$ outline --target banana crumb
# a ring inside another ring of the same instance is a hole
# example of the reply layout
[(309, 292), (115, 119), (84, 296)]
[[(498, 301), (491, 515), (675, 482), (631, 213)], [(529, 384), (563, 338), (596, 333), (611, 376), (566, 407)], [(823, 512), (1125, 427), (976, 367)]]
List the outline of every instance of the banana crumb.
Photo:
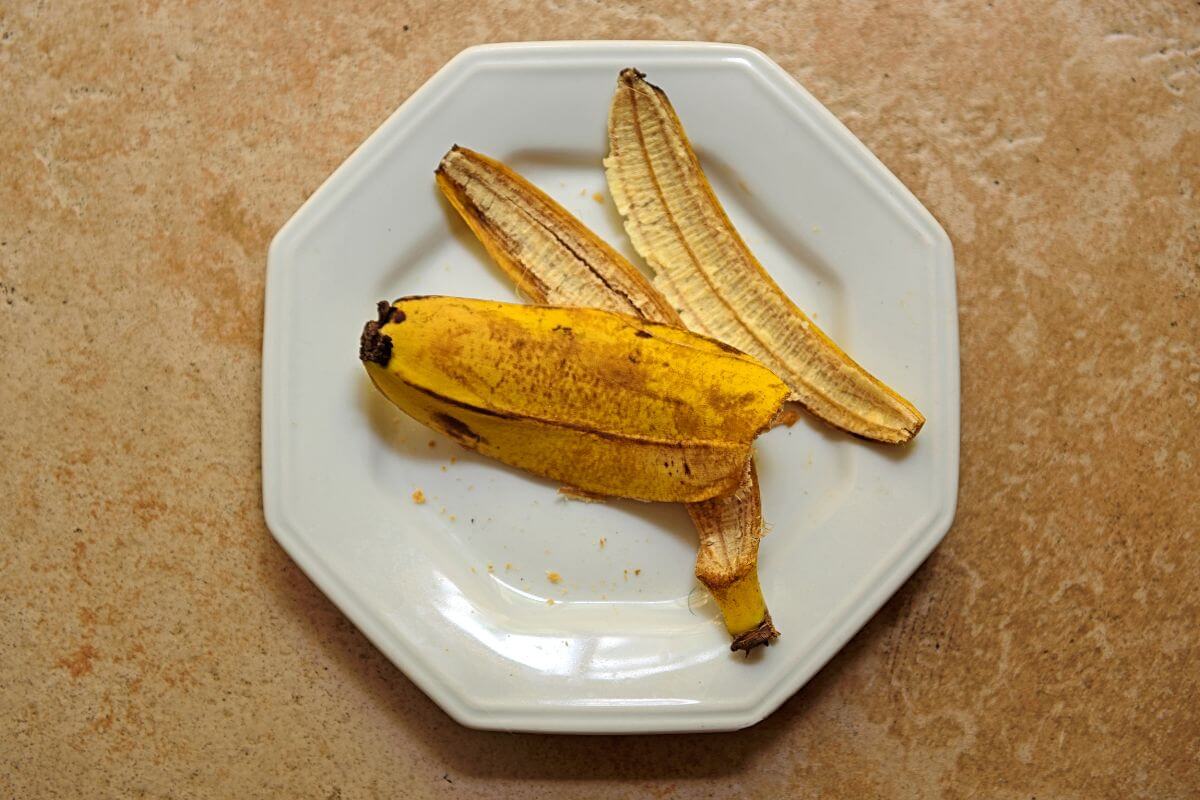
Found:
[(639, 577), (642, 571), (641, 569), (635, 569), (634, 571), (634, 575)]
[(446, 472), (447, 471), (447, 467), (444, 465), (443, 464), (440, 468), (442, 472)]
[(506, 562), (504, 566), (505, 570), (510, 572), (513, 568), (513, 566), (511, 562)]
[(487, 566), (487, 570), (489, 574), (494, 572), (494, 565), (488, 562)]
[(605, 547), (606, 543), (606, 538), (604, 537), (600, 537), (599, 542), (599, 548), (602, 549)]
[(429, 448), (433, 448), (436, 447), (436, 441), (434, 440), (429, 440), (428, 445)]
[(548, 598), (545, 603), (549, 606), (553, 606), (556, 602), (553, 598)]
[(554, 571), (547, 571), (546, 574), (547, 578), (551, 583), (556, 584), (560, 583), (562, 579), (560, 574)]
[(412, 501), (416, 504), (420, 505), (425, 503), (426, 501), (425, 495), (421, 489), (417, 489), (411, 494)]
[(456, 464), (457, 462), (457, 457), (455, 456), (451, 456), (450, 459), (450, 464)]
[(592, 199), (596, 202), (600, 204), (604, 204), (604, 198), (603, 194), (599, 192), (596, 192), (592, 195)]
[(449, 514), (449, 519), (451, 522), (455, 522), (457, 518), (456, 519), (456, 515), (452, 514), (450, 516)]

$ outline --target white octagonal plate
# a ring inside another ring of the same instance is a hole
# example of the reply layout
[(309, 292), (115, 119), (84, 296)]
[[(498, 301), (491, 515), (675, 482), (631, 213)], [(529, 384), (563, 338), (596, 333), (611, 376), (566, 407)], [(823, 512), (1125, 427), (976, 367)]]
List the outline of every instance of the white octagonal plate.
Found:
[[(456, 720), (477, 728), (569, 732), (720, 730), (743, 727), (764, 718), (813, 675), (912, 572), (948, 530), (956, 504), (959, 424), (958, 352), (953, 258), (948, 237), (918, 201), (811, 95), (759, 51), (739, 46), (683, 43), (548, 43), (479, 47), (460, 54), (401, 106), (334, 174), (278, 233), (270, 248), (264, 346), (263, 475), (265, 516), (273, 535), (316, 583), (390, 659)], [(748, 658), (732, 653), (716, 607), (691, 576), (696, 536), (681, 506), (618, 501), (591, 505), (563, 500), (553, 485), (477, 456), (409, 420), (374, 391), (356, 357), (358, 336), (376, 301), (412, 294), (446, 294), (516, 301), (516, 295), (434, 187), (433, 170), (454, 142), (502, 159), (559, 200), (603, 237), (635, 260), (607, 194), (602, 168), (607, 110), (620, 67), (635, 66), (669, 93), (728, 212), (754, 252), (785, 290), (861, 363), (912, 400), (930, 420), (913, 445), (898, 450), (867, 444), (808, 421), (766, 433), (757, 444), (765, 516), (772, 530), (761, 546), (761, 582), (782, 638)]]

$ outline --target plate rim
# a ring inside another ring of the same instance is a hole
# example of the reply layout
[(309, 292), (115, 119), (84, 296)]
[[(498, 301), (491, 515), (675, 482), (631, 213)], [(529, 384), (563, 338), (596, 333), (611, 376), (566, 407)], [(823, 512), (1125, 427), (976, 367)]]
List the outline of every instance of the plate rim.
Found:
[[(455, 721), (470, 728), (555, 733), (652, 733), (736, 730), (760, 722), (809, 681), (881, 607), (928, 556), (950, 529), (956, 512), (959, 476), (961, 399), (956, 278), (952, 242), (934, 216), (854, 134), (795, 79), (761, 51), (746, 45), (714, 42), (613, 40), (515, 42), (478, 45), (460, 51), (416, 89), (334, 170), (275, 234), (268, 250), (264, 300), (261, 441), (263, 516), (274, 539), (328, 598), (401, 671)], [(496, 58), (510, 60), (528, 56), (576, 59), (591, 51), (608, 56), (627, 50), (741, 61), (752, 75), (784, 101), (816, 121), (821, 136), (853, 158), (880, 191), (929, 237), (933, 252), (934, 307), (941, 316), (935, 328), (945, 340), (942, 352), (934, 352), (934, 363), (947, 382), (948, 463), (934, 481), (942, 488), (939, 508), (903, 556), (890, 562), (863, 596), (851, 598), (831, 616), (830, 630), (756, 703), (730, 708), (665, 715), (661, 707), (595, 706), (575, 710), (534, 705), (523, 711), (483, 709), (454, 691), (406, 642), (386, 629), (379, 617), (309, 545), (289, 517), (279, 481), (286, 438), (278, 417), (283, 357), (275, 320), (285, 317), (290, 257), (299, 243), (300, 233), (318, 218), (319, 206), (351, 187), (357, 174), (367, 168), (384, 140), (401, 132), (411, 111)]]

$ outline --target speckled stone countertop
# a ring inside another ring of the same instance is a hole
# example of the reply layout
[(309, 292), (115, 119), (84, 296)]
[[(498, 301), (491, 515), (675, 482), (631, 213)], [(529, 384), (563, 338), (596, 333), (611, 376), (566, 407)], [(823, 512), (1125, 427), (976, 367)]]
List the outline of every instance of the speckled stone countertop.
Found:
[[(1193, 798), (1200, 792), (1200, 4), (1189, 2), (836, 2), (719, 4), (592, 2), (219, 4), (147, 1), (98, 4), (11, 2), (0, 6), (0, 790), (2, 798), (190, 797), (851, 798)], [(944, 224), (956, 247), (962, 336), (962, 468), (958, 519), (945, 541), (907, 585), (808, 686), (758, 727), (736, 734), (619, 738), (578, 738), (474, 732), (458, 727), (391, 666), (309, 582), (266, 533), (259, 498), (259, 373), (265, 251), (272, 233), (383, 118), (460, 48), (487, 40), (645, 38), (739, 41), (759, 47), (804, 83), (907, 184)]]

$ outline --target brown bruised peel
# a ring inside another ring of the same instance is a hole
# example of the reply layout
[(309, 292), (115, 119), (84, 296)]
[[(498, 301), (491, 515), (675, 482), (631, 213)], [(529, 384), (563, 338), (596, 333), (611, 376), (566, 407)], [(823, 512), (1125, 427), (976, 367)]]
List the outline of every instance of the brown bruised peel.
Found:
[[(439, 186), (500, 267), (515, 281), (520, 292), (536, 303), (587, 306), (637, 315), (647, 320), (683, 327), (677, 312), (635, 267), (548, 196), (499, 161), (456, 145), (443, 159), (436, 173)], [(760, 496), (752, 461), (747, 462), (736, 490), (729, 495), (686, 505), (700, 539), (695, 574), (718, 601), (735, 650), (748, 650), (779, 636), (770, 620), (757, 576), (758, 545), (763, 531)], [(778, 417), (787, 418), (786, 408)]]
[(695, 502), (733, 492), (740, 483), (753, 439), (770, 425), (787, 395), (786, 385), (755, 360), (705, 336), (598, 309), (539, 307), (448, 297), (399, 299), (364, 326), (359, 354), (374, 384), (402, 411), (469, 448), (588, 493), (652, 501)]
[(670, 101), (662, 90), (645, 81), (642, 73), (630, 68), (621, 72), (609, 115), (610, 154), (604, 161), (609, 188), (633, 245), (654, 271), (654, 285), (680, 310), (684, 323), (691, 329), (725, 341), (758, 358), (784, 380), (793, 392), (792, 398), (824, 421), (858, 436), (888, 443), (905, 443), (914, 437), (926, 421), (913, 405), (857, 364), (789, 299), (758, 262), (738, 234), (712, 190)]

